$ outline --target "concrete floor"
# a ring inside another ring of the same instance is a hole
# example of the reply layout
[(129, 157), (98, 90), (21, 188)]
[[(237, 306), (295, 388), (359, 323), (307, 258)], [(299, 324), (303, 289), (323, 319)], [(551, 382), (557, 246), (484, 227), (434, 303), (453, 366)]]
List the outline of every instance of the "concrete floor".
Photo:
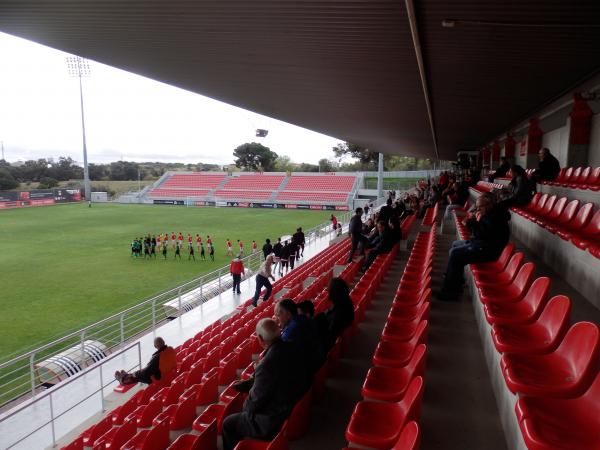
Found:
[[(507, 448), (488, 374), (472, 306), (465, 297), (461, 302), (447, 303), (432, 298), (427, 359), (424, 402), (420, 424), (422, 431), (422, 450), (503, 450)], [(312, 407), (309, 433), (300, 440), (290, 443), (290, 450), (314, 450), (339, 449), (345, 446), (344, 432), (355, 404), (361, 400), (360, 391), (366, 373), (371, 366), (371, 358), (380, 336), (408, 254), (405, 250), (399, 254), (378, 291), (372, 305), (352, 342), (351, 348), (342, 359), (334, 375), (328, 379), (326, 397), (322, 403)], [(439, 281), (445, 268), (448, 248), (454, 237), (449, 235), (438, 236), (438, 250), (435, 257), (433, 275), (435, 282), (433, 289), (439, 288)]]

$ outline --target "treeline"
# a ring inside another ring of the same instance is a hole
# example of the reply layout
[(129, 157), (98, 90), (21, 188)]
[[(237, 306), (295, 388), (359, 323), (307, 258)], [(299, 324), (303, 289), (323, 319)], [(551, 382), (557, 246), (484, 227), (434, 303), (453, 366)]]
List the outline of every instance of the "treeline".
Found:
[[(16, 189), (22, 183), (39, 183), (37, 188), (42, 189), (56, 187), (62, 181), (83, 179), (83, 169), (71, 157), (59, 157), (58, 160), (46, 159), (29, 160), (19, 164), (10, 164), (4, 160), (0, 160), (0, 190)], [(199, 163), (195, 164), (153, 162), (138, 163), (129, 161), (118, 161), (107, 164), (89, 164), (89, 173), (91, 181), (120, 181), (151, 180), (157, 179), (169, 170), (203, 171), (216, 170), (221, 170), (220, 165)]]

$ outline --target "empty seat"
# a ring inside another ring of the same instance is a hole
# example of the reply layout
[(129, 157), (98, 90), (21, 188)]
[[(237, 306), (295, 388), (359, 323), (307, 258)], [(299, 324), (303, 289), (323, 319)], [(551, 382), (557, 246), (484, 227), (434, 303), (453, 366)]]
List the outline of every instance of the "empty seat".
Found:
[(523, 397), (518, 400), (515, 409), (524, 440), (529, 450), (577, 449), (600, 450), (600, 374), (598, 374), (588, 390), (579, 397), (571, 399), (559, 399), (544, 397)]
[(528, 355), (504, 354), (501, 361), (502, 371), (508, 387), (512, 392), (527, 395), (571, 398), (582, 394), (589, 386), (598, 373), (598, 360), (600, 353), (600, 333), (597, 325), (587, 322), (579, 322), (572, 326), (567, 332), (563, 340), (554, 352), (543, 355)]
[(411, 358), (410, 362), (404, 368), (374, 367), (370, 368), (363, 384), (361, 392), (364, 400), (372, 400), (388, 402), (398, 402), (403, 398), (410, 382), (415, 376), (423, 376), (425, 369), (425, 358), (426, 346), (421, 343), (416, 349)]
[(382, 333), (383, 340), (388, 341), (409, 341), (416, 334), (426, 327), (426, 322), (430, 306), (430, 302), (424, 302), (419, 307), (416, 317), (406, 319), (402, 317), (394, 317), (387, 320)]
[(169, 445), (169, 432), (167, 428), (163, 423), (150, 429), (141, 430), (121, 447), (121, 450), (165, 450)]
[(525, 324), (533, 322), (540, 314), (546, 302), (550, 286), (550, 279), (547, 277), (540, 277), (533, 282), (530, 288), (521, 301), (513, 302), (490, 302), (484, 306), (486, 320), (491, 324)]
[(513, 282), (523, 262), (525, 256), (523, 252), (518, 252), (512, 255), (507, 265), (502, 271), (490, 273), (476, 273), (475, 280), (479, 288), (488, 288), (500, 285), (507, 285)]
[(157, 415), (162, 411), (162, 398), (157, 398), (152, 400), (146, 405), (140, 405), (128, 416), (126, 420), (132, 419), (135, 420), (138, 428), (146, 428), (151, 426), (152, 422)]
[(280, 431), (273, 440), (269, 441), (263, 441), (252, 439), (244, 439), (237, 444), (234, 450), (286, 450), (288, 449), (286, 433), (287, 433), (288, 422), (286, 421), (282, 426)]
[(192, 428), (196, 431), (201, 433), (211, 424), (214, 419), (217, 423), (217, 433), (221, 435), (222, 425), (224, 418), (233, 413), (241, 411), (243, 402), (242, 394), (240, 394), (235, 397), (226, 405), (220, 404), (210, 404), (207, 409), (193, 422)]
[(573, 200), (567, 204), (562, 211), (559, 216), (554, 219), (546, 221), (543, 225), (547, 230), (555, 234), (560, 228), (568, 226), (570, 222), (575, 216), (579, 208), (580, 200)]
[(519, 325), (494, 325), (491, 332), (494, 344), (500, 353), (537, 354), (547, 353), (555, 350), (562, 340), (568, 328), (571, 308), (571, 302), (568, 297), (560, 295), (552, 298), (547, 304), (537, 320), (531, 324)]
[(153, 419), (153, 423), (152, 421), (153, 426), (167, 426), (170, 432), (175, 432), (189, 428), (191, 428), (193, 422), (196, 417), (196, 409), (194, 397), (191, 396), (184, 399), (179, 403), (170, 405)]
[(415, 377), (411, 382), (404, 397), (400, 402), (390, 403), (383, 403), (362, 401), (357, 404), (353, 412), (345, 434), (347, 440), (352, 447), (358, 445), (383, 450), (387, 450), (394, 446), (398, 440), (405, 424), (410, 421), (419, 420), (424, 386), (422, 377)]
[(530, 286), (533, 280), (533, 273), (535, 269), (535, 264), (530, 262), (521, 266), (517, 275), (515, 278), (513, 283), (506, 285), (484, 287), (478, 290), (480, 299), (484, 304), (494, 302), (500, 303), (503, 302), (517, 302), (523, 298)]
[(136, 434), (137, 430), (136, 424), (134, 420), (130, 420), (128, 419), (120, 426), (113, 427), (97, 440), (94, 445), (93, 449), (110, 449), (112, 450), (119, 449), (130, 439)]
[(170, 450), (217, 450), (217, 421), (214, 419), (204, 427), (200, 434), (183, 434), (176, 439), (168, 448)]
[(377, 346), (373, 356), (373, 364), (377, 366), (392, 367), (403, 367), (407, 365), (411, 359), (416, 348), (420, 344), (425, 344), (427, 337), (427, 321), (422, 321), (411, 340), (407, 341), (381, 341)]
[(84, 431), (81, 435), (82, 439), (82, 443), (84, 447), (93, 447), (96, 440), (106, 433), (112, 426), (112, 414), (109, 414), (101, 420)]
[(299, 439), (306, 434), (309, 422), (309, 415), (312, 396), (312, 391), (310, 388), (295, 405), (290, 414), (287, 425), (287, 438), (291, 441)]

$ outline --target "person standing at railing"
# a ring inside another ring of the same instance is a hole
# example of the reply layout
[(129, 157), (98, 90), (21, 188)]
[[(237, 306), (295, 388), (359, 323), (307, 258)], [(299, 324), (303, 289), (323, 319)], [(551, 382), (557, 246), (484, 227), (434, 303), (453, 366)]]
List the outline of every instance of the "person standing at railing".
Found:
[(300, 259), (303, 255), (305, 244), (305, 236), (303, 232), (301, 227), (298, 227), (292, 238), (293, 242), (295, 242), (296, 246), (296, 260)]
[(264, 245), (263, 244), (262, 250), (264, 259), (266, 259), (269, 254), (273, 253), (273, 247), (271, 244), (271, 243), (270, 239), (267, 238)]
[(272, 267), (274, 256), (273, 254), (269, 254), (263, 263), (260, 267), (256, 276), (255, 280), (256, 284), (256, 288), (252, 303), (255, 308), (258, 304), (258, 301), (262, 288), (265, 287), (266, 291), (263, 301), (267, 301), (270, 297), (272, 290), (272, 285), (268, 279), (276, 280), (272, 274)]
[(241, 278), (245, 271), (244, 265), (240, 255), (238, 255), (230, 262), (230, 273), (233, 279), (233, 293), (241, 294), (240, 287), (241, 282)]
[(364, 245), (366, 238), (362, 233), (362, 229), (363, 225), (362, 220), (363, 210), (359, 206), (355, 211), (355, 215), (351, 219), (349, 224), (349, 228), (348, 232), (351, 238), (352, 242), (352, 246), (348, 258), (347, 262), (350, 263), (353, 261), (354, 254), (358, 248), (361, 257), (364, 255)]

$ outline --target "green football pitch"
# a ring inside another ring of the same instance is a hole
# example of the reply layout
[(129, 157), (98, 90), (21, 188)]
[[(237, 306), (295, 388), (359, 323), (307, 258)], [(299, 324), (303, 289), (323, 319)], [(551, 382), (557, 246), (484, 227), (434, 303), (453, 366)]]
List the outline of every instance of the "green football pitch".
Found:
[[(237, 238), (242, 240), (247, 252), (253, 239), (261, 248), (265, 239), (292, 234), (299, 225), (306, 229), (328, 220), (331, 212), (313, 211), (220, 208), (191, 208), (164, 206), (96, 204), (90, 209), (85, 203), (0, 211), (0, 361), (108, 316), (159, 292), (228, 264), (231, 258), (226, 256), (225, 240), (231, 239), (235, 247)], [(167, 261), (160, 254), (155, 261), (131, 258), (130, 243), (134, 237), (173, 231), (193, 234), (210, 235), (215, 246), (215, 261), (199, 261), (188, 261), (187, 244), (182, 251), (182, 260), (175, 260), (170, 248)]]

